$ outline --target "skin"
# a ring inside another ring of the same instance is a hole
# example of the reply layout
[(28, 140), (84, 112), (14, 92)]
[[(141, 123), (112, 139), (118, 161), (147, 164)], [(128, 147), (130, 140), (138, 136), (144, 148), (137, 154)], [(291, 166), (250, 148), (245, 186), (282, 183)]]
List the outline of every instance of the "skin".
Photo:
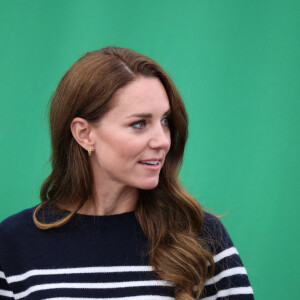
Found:
[[(139, 76), (132, 82), (117, 91), (112, 100), (114, 104), (112, 109), (106, 113), (94, 126), (81, 118), (74, 118), (71, 125), (72, 134), (78, 143), (85, 149), (91, 148), (93, 152), (90, 161), (94, 177), (94, 185), (96, 192), (96, 198), (92, 201), (86, 203), (78, 213), (93, 215), (108, 215), (124, 213), (135, 210), (138, 199), (138, 189), (152, 189), (156, 187), (159, 181), (159, 173), (171, 144), (170, 130), (168, 124), (170, 109), (169, 99), (161, 82), (157, 78)], [(142, 160), (149, 160), (155, 158), (161, 158), (158, 170), (152, 170), (139, 163)]]

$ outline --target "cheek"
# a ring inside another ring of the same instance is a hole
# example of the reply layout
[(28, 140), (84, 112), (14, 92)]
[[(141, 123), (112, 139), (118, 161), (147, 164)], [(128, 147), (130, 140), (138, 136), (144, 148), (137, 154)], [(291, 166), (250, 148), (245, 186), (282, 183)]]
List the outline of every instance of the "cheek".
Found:
[(171, 135), (170, 130), (167, 135), (168, 141), (169, 146), (168, 144), (167, 154), (168, 153), (171, 147)]
[(110, 136), (102, 140), (102, 147), (100, 142), (100, 149), (102, 148), (102, 153), (105, 152), (111, 159), (115, 159), (117, 161), (122, 160), (126, 160), (131, 161), (129, 160), (136, 159), (141, 154), (147, 145), (146, 141), (140, 137), (139, 138), (126, 135), (122, 135), (118, 134), (119, 135)]
[(124, 158), (129, 160), (136, 159), (141, 156), (146, 147), (147, 143), (145, 142), (141, 139), (140, 140), (134, 139), (123, 139), (118, 145), (118, 147), (120, 151), (120, 155)]

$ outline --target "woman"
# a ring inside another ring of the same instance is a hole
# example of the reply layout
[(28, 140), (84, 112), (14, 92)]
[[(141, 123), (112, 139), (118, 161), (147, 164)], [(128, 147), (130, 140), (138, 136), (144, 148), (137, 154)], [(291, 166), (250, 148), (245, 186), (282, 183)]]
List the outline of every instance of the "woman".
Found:
[(179, 183), (178, 174), (187, 137), (187, 117), (184, 105), (177, 90), (169, 77), (156, 62), (145, 56), (125, 48), (109, 47), (87, 54), (77, 61), (63, 77), (52, 99), (50, 111), (50, 119), (52, 150), (52, 172), (41, 187), (41, 205), (24, 211), (3, 221), (0, 226), (0, 299), (164, 299), (253, 299), (253, 293), (240, 258), (221, 222), (215, 217), (205, 212), (198, 203)]

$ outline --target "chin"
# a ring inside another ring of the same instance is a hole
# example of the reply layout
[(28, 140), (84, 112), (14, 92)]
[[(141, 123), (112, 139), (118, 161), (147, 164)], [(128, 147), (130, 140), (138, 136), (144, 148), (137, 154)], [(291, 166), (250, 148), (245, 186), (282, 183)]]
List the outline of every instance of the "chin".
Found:
[(138, 186), (139, 189), (148, 190), (150, 190), (156, 188), (159, 182), (157, 179), (155, 180), (154, 180), (142, 183)]

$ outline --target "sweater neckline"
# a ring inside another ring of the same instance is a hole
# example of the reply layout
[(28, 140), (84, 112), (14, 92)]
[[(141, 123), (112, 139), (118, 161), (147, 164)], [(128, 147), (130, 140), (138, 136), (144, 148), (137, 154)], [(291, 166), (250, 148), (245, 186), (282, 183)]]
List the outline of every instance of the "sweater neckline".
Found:
[(133, 217), (135, 217), (135, 211), (128, 211), (130, 212), (118, 213), (120, 214), (104, 215), (92, 215), (77, 213), (74, 214), (73, 218), (79, 219), (90, 220), (97, 220), (101, 222), (110, 222), (126, 220), (130, 219)]
[(107, 215), (92, 215), (82, 214), (76, 213), (72, 218), (70, 221), (70, 224), (75, 224), (90, 225), (94, 226), (95, 225), (100, 226), (103, 228), (109, 228), (113, 227), (118, 226), (126, 227), (131, 224), (136, 224), (137, 220), (135, 215), (135, 211), (129, 211), (131, 212), (119, 213), (121, 214)]
[[(67, 224), (96, 224), (106, 226), (111, 226), (123, 224), (123, 225), (137, 222), (135, 211), (130, 211), (124, 213), (109, 215), (91, 215), (85, 214), (75, 213)], [(54, 222), (68, 215), (71, 211), (59, 209), (53, 207), (49, 207), (45, 206), (39, 211), (38, 215), (41, 217), (42, 221), (46, 221), (46, 223), (50, 222)]]

